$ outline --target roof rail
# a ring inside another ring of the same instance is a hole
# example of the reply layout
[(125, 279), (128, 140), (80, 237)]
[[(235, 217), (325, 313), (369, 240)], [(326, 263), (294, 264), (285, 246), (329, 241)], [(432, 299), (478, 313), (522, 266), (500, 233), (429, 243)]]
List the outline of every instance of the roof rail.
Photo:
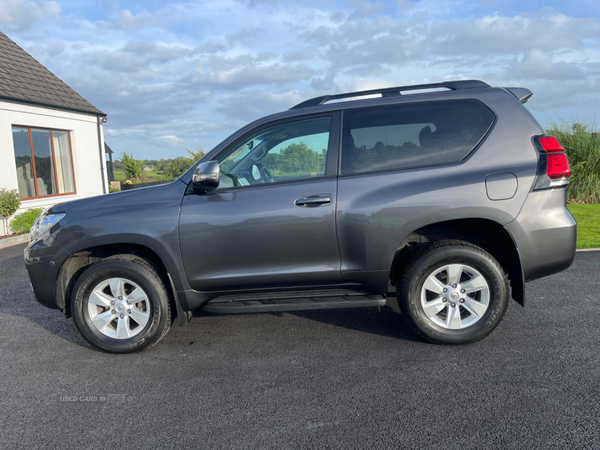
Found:
[(447, 88), (451, 90), (458, 90), (469, 89), (486, 88), (490, 87), (488, 84), (478, 80), (461, 80), (459, 81), (451, 81), (436, 83), (396, 87), (353, 92), (341, 94), (327, 95), (313, 98), (305, 101), (294, 106), (289, 109), (298, 109), (323, 105), (327, 102), (333, 100), (371, 95), (376, 94), (380, 94), (384, 97), (401, 95), (401, 91), (420, 90), (424, 89)]

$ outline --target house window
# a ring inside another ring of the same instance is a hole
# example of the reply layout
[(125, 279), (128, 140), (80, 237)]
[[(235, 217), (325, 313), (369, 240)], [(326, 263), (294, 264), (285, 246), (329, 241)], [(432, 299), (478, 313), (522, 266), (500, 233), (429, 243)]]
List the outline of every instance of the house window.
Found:
[(71, 152), (70, 135), (68, 131), (15, 126), (12, 128), (19, 193), (23, 199), (51, 196), (75, 193), (75, 185)]

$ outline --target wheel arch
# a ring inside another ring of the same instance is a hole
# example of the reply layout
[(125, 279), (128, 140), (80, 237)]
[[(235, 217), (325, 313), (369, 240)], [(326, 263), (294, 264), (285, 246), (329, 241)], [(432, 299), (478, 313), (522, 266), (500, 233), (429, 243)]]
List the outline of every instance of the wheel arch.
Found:
[[(128, 254), (138, 256), (152, 263), (161, 277), (165, 288), (169, 294), (172, 305), (177, 311), (178, 317), (182, 310), (172, 278), (172, 273), (157, 252), (144, 244), (119, 242), (115, 243), (98, 245), (78, 250), (65, 260), (60, 269), (57, 277), (55, 298), (57, 305), (67, 318), (71, 316), (70, 305), (74, 287), (81, 274), (91, 265), (113, 255), (122, 254)], [(184, 326), (189, 316), (185, 315)], [(180, 316), (179, 323), (183, 324)]]
[(415, 230), (405, 237), (399, 245), (394, 255), (390, 275), (391, 282), (395, 285), (403, 269), (404, 265), (412, 253), (424, 245), (428, 245), (438, 241), (450, 239), (464, 241), (479, 246), (488, 252), (497, 260), (509, 277), (512, 298), (524, 307), (524, 277), (518, 249), (510, 233), (500, 224), (488, 219), (457, 219), (430, 224)]

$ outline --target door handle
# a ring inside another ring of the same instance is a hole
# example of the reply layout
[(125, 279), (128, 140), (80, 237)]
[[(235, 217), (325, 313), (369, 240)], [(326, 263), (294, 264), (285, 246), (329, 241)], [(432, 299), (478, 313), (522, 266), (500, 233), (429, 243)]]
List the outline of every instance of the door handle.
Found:
[(296, 206), (300, 206), (313, 207), (331, 203), (332, 199), (331, 195), (327, 194), (319, 194), (321, 195), (316, 195), (304, 197), (295, 201)]

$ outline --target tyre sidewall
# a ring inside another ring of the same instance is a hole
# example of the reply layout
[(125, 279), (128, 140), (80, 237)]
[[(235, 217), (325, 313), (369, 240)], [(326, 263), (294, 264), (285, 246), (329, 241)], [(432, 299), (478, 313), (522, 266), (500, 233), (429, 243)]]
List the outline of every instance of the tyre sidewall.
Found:
[[(114, 259), (98, 263), (82, 274), (75, 286), (72, 300), (71, 311), (78, 329), (87, 340), (94, 345), (104, 350), (117, 353), (124, 353), (140, 350), (151, 344), (162, 335), (160, 331), (164, 328), (167, 316), (164, 312), (168, 306), (168, 302), (158, 276), (139, 264), (129, 261)], [(100, 282), (111, 278), (124, 278), (135, 283), (143, 289), (147, 295), (150, 315), (149, 321), (141, 332), (130, 338), (121, 340), (108, 337), (98, 330), (92, 323), (89, 315), (88, 306), (89, 298), (92, 291)]]
[[(486, 336), (493, 331), (504, 315), (508, 302), (508, 295), (506, 279), (502, 270), (495, 260), (489, 255), (481, 250), (480, 252), (461, 246), (453, 246), (438, 249), (434, 252), (422, 254), (406, 276), (411, 280), (402, 287), (401, 300), (404, 312), (409, 315), (409, 324), (415, 327), (429, 339), (438, 343), (456, 344), (474, 342)], [(441, 327), (430, 320), (425, 313), (421, 304), (421, 289), (426, 279), (436, 270), (447, 264), (461, 264), (471, 267), (479, 272), (486, 279), (490, 292), (490, 300), (488, 308), (482, 318), (474, 324), (464, 329), (452, 330)]]

